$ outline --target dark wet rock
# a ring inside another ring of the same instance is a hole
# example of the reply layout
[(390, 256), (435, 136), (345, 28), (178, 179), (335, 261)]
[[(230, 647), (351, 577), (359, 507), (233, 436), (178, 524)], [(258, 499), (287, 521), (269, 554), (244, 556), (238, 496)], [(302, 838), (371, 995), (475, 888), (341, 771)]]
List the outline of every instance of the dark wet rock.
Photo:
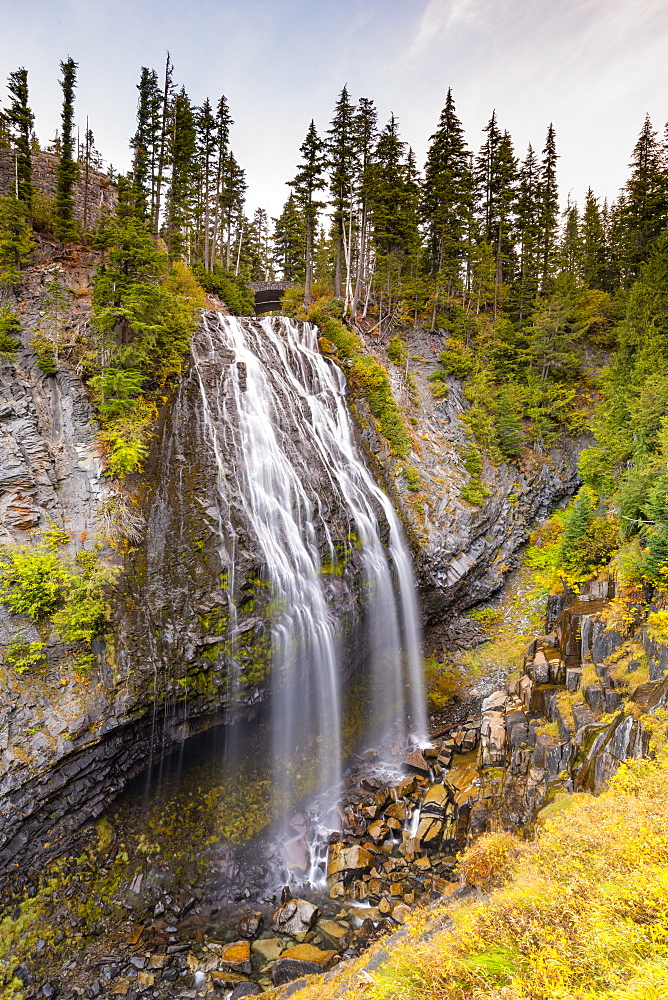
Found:
[(250, 982), (239, 984), (233, 989), (228, 1000), (242, 1000), (242, 998), (249, 996), (254, 996), (261, 995), (264, 991), (257, 983)]
[(240, 920), (238, 926), (238, 932), (241, 937), (251, 939), (257, 936), (260, 932), (263, 925), (264, 917), (262, 912), (253, 912), (244, 915)]
[(22, 982), (25, 988), (30, 988), (33, 984), (33, 978), (32, 974), (25, 963), (20, 963), (14, 970), (14, 976)]
[(325, 971), (319, 963), (286, 958), (281, 958), (272, 966), (271, 973), (271, 977), (272, 983), (276, 986), (286, 984), (303, 977), (324, 972)]

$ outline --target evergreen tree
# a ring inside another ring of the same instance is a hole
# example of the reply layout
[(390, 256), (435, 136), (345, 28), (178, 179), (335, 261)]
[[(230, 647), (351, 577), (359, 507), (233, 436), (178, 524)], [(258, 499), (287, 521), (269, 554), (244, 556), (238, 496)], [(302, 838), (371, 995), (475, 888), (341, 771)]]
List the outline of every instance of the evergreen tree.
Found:
[(373, 153), (377, 140), (377, 112), (374, 102), (367, 98), (360, 98), (354, 121), (356, 142), (360, 166), (360, 178), (358, 189), (360, 212), (358, 227), (357, 269), (354, 289), (350, 307), (351, 315), (355, 316), (362, 292), (363, 284), (370, 279), (368, 259), (368, 237), (370, 202), (372, 181), (372, 169)]
[(229, 163), (229, 147), (230, 129), (233, 124), (226, 99), (224, 95), (219, 100), (216, 113), (214, 162), (215, 166), (215, 181), (214, 210), (208, 270), (213, 270), (217, 252), (222, 265), (224, 248), (226, 189), (228, 181), (227, 174)]
[(137, 87), (139, 94), (137, 113), (137, 129), (131, 141), (133, 152), (133, 180), (135, 185), (138, 210), (143, 217), (153, 218), (155, 213), (156, 187), (156, 171), (160, 133), (160, 110), (161, 98), (156, 71), (142, 66), (140, 81)]
[(306, 227), (304, 218), (297, 205), (293, 194), (291, 192), (279, 218), (274, 220), (275, 225), (273, 237), (275, 261), (278, 268), (281, 272), (284, 281), (303, 282), (305, 278), (304, 261), (305, 261)]
[(212, 219), (212, 207), (216, 195), (215, 188), (215, 170), (216, 136), (217, 121), (210, 102), (208, 97), (196, 115), (197, 144), (197, 154), (200, 177), (200, 205), (201, 225), (203, 229), (203, 238), (201, 248), (205, 269), (209, 270), (211, 229)]
[(9, 75), (7, 87), (12, 99), (5, 113), (5, 119), (17, 150), (16, 171), (16, 197), (25, 204), (30, 215), (33, 194), (32, 175), (32, 147), (34, 120), (34, 115), (28, 104), (28, 77), (27, 70), (21, 67)]
[(66, 61), (60, 63), (62, 75), (61, 84), (63, 95), (62, 120), (62, 131), (60, 139), (60, 158), (58, 164), (56, 177), (55, 228), (57, 237), (63, 242), (74, 241), (78, 235), (78, 229), (74, 216), (74, 202), (73, 189), (78, 176), (78, 167), (74, 157), (74, 95), (77, 65), (69, 56)]
[(583, 269), (582, 262), (582, 250), (580, 232), (580, 220), (577, 204), (569, 202), (564, 213), (564, 222), (559, 257), (559, 265), (561, 269), (575, 276), (580, 277)]
[(633, 152), (630, 168), (632, 172), (625, 187), (624, 217), (626, 222), (627, 254), (632, 276), (637, 276), (640, 264), (647, 259), (649, 251), (666, 224), (666, 207), (667, 195), (666, 176), (661, 149), (650, 119), (647, 115)]
[(169, 158), (169, 145), (171, 102), (173, 87), (172, 78), (173, 68), (169, 51), (166, 56), (164, 83), (160, 98), (161, 108), (159, 114), (159, 140), (157, 146), (157, 159), (155, 181), (155, 194), (153, 200), (153, 225), (154, 235), (158, 235), (160, 224), (160, 214), (162, 195), (162, 190), (165, 173)]
[(499, 447), (505, 459), (512, 460), (518, 458), (522, 452), (524, 441), (524, 434), (521, 422), (517, 414), (510, 394), (507, 389), (503, 389), (498, 395), (494, 409), (494, 415)]
[(496, 122), (496, 112), (493, 111), (491, 118), (483, 130), (487, 133), (487, 138), (476, 159), (474, 175), (476, 187), (481, 240), (491, 245), (495, 243), (497, 218), (496, 203), (499, 187), (497, 174), (498, 152), (501, 139), (501, 133)]
[(298, 203), (302, 211), (306, 227), (304, 308), (308, 309), (311, 302), (312, 264), (313, 245), (318, 213), (318, 209), (324, 207), (324, 203), (316, 200), (315, 194), (325, 186), (324, 172), (326, 164), (325, 147), (318, 135), (312, 119), (305, 139), (300, 149), (303, 158), (297, 169), (297, 173), (290, 185), (293, 189)]
[(193, 110), (185, 89), (181, 88), (174, 101), (173, 114), (173, 127), (171, 147), (171, 184), (167, 194), (165, 237), (172, 257), (189, 256), (191, 230), (193, 219), (195, 188), (194, 184), (196, 163), (196, 137)]
[(524, 319), (538, 289), (540, 233), (540, 165), (530, 144), (520, 169), (518, 194), (516, 210), (517, 218), (517, 235), (519, 247), (519, 272), (515, 285), (515, 309), (520, 322)]
[(331, 126), (327, 133), (329, 137), (327, 145), (330, 168), (330, 190), (332, 198), (333, 216), (333, 224), (336, 246), (335, 277), (335, 295), (342, 298), (342, 276), (344, 261), (346, 269), (346, 291), (350, 281), (350, 249), (353, 208), (353, 198), (355, 183), (359, 168), (358, 148), (355, 139), (355, 106), (351, 103), (347, 88), (345, 85), (336, 103)]
[(558, 191), (556, 175), (557, 159), (555, 133), (552, 123), (550, 123), (547, 135), (541, 163), (539, 190), (539, 217), (541, 272), (541, 288), (546, 290), (549, 277), (552, 271), (557, 243), (558, 223)]
[(582, 262), (582, 278), (588, 287), (598, 289), (604, 289), (606, 285), (606, 236), (604, 222), (598, 202), (590, 186), (586, 192), (584, 209), (580, 226), (580, 231)]
[[(473, 200), (473, 180), (469, 164), (469, 153), (465, 141), (463, 128), (457, 115), (451, 89), (449, 89), (436, 131), (431, 137), (426, 163), (422, 205), (422, 212), (427, 228), (427, 250), (430, 272), (437, 282), (443, 281), (450, 293), (460, 281), (468, 248)], [(437, 297), (434, 298), (434, 318)]]
[(13, 191), (9, 196), (0, 198), (0, 285), (10, 286), (19, 281), (21, 265), (26, 259), (34, 244), (30, 227), (27, 220), (25, 203), (17, 199)]

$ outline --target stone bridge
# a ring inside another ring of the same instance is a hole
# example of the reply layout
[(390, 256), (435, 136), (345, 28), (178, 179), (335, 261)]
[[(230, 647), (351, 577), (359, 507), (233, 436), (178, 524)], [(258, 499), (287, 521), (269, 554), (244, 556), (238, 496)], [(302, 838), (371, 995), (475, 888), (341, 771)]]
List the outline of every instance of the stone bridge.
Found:
[(283, 294), (286, 289), (296, 286), (294, 282), (284, 281), (263, 281), (251, 283), (250, 286), (255, 295), (255, 312), (257, 316), (267, 312), (280, 310)]

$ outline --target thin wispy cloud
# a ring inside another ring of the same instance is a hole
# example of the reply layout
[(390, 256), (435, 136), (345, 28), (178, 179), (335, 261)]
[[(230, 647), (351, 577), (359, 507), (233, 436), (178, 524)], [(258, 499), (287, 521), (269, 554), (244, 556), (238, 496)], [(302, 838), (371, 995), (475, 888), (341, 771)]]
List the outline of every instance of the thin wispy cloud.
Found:
[(414, 37), (408, 49), (408, 57), (413, 58), (422, 54), (428, 49), (441, 41), (448, 31), (457, 26), (463, 25), (474, 26), (481, 23), (481, 15), (484, 4), (482, 0), (429, 0), (418, 22)]

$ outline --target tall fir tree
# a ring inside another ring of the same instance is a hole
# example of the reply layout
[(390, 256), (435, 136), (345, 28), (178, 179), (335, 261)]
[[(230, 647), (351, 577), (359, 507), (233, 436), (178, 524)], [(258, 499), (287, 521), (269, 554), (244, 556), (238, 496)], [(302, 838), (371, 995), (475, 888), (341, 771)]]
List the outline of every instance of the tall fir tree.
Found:
[(282, 275), (283, 281), (302, 282), (305, 277), (304, 267), (306, 236), (305, 220), (296, 203), (294, 196), (291, 192), (279, 217), (274, 220), (274, 235), (273, 239), (275, 262)]
[(319, 208), (324, 207), (324, 202), (318, 201), (315, 194), (325, 186), (326, 153), (324, 144), (318, 135), (312, 119), (305, 139), (300, 148), (302, 162), (298, 164), (296, 177), (290, 183), (298, 203), (301, 207), (306, 227), (304, 309), (308, 308), (311, 302), (311, 288), (313, 272), (313, 248)]
[(357, 144), (355, 140), (355, 105), (351, 102), (347, 87), (344, 86), (337, 100), (331, 124), (327, 132), (328, 138), (327, 144), (330, 168), (330, 182), (331, 202), (333, 209), (333, 224), (336, 247), (335, 274), (335, 293), (337, 297), (342, 297), (344, 265), (346, 270), (346, 289), (350, 280), (350, 258), (349, 250), (354, 190), (359, 168), (359, 156)]
[(556, 151), (556, 138), (553, 123), (549, 124), (541, 162), (539, 189), (539, 213), (541, 276), (541, 288), (546, 290), (553, 266), (557, 247), (558, 225), (558, 214), (559, 210), (557, 176), (556, 171), (558, 155)]
[(626, 224), (627, 253), (631, 276), (637, 276), (641, 264), (646, 261), (656, 240), (665, 227), (667, 218), (668, 185), (663, 153), (649, 115), (647, 115), (634, 149), (630, 166), (631, 174), (625, 186), (624, 217)]
[[(457, 115), (452, 92), (449, 88), (436, 131), (431, 137), (425, 166), (422, 205), (422, 213), (426, 226), (428, 267), (436, 288), (442, 283), (451, 295), (461, 281), (470, 243), (473, 202), (473, 179), (470, 167), (470, 156), (465, 140), (463, 127)], [(434, 321), (438, 295), (434, 294)]]
[(193, 217), (195, 190), (196, 146), (196, 136), (193, 110), (185, 89), (181, 88), (174, 100), (171, 148), (171, 183), (167, 196), (165, 233), (171, 257), (189, 256)]
[(519, 254), (519, 272), (516, 278), (513, 297), (515, 314), (521, 323), (525, 318), (538, 290), (539, 272), (540, 223), (540, 165), (533, 148), (529, 145), (526, 156), (520, 167), (517, 203), (516, 210), (517, 219), (516, 223)]
[(31, 210), (33, 194), (32, 173), (32, 145), (34, 121), (34, 115), (29, 106), (28, 77), (27, 70), (23, 66), (9, 75), (7, 87), (12, 101), (5, 112), (5, 118), (17, 152), (16, 161), (16, 197), (24, 203), (29, 215)]
[(580, 227), (582, 262), (582, 277), (587, 287), (606, 290), (606, 260), (607, 256), (606, 235), (604, 222), (598, 201), (590, 187), (586, 192), (585, 201)]
[(133, 152), (133, 178), (137, 208), (142, 217), (153, 218), (155, 212), (156, 186), (156, 172), (160, 133), (160, 115), (161, 95), (156, 71), (142, 66), (140, 80), (137, 86), (139, 93), (137, 112), (137, 129), (131, 141)]
[(62, 130), (60, 138), (60, 156), (56, 172), (55, 232), (61, 242), (75, 241), (79, 233), (74, 214), (74, 186), (78, 176), (78, 167), (74, 155), (75, 144), (74, 129), (74, 96), (77, 65), (69, 56), (66, 61), (60, 63), (62, 75), (61, 84), (63, 95), (62, 118)]
[(358, 189), (359, 210), (356, 273), (353, 293), (350, 305), (351, 315), (355, 316), (364, 284), (370, 280), (370, 272), (368, 248), (368, 237), (373, 155), (377, 140), (377, 111), (373, 100), (366, 98), (360, 98), (354, 120), (356, 144), (359, 158), (360, 174)]

